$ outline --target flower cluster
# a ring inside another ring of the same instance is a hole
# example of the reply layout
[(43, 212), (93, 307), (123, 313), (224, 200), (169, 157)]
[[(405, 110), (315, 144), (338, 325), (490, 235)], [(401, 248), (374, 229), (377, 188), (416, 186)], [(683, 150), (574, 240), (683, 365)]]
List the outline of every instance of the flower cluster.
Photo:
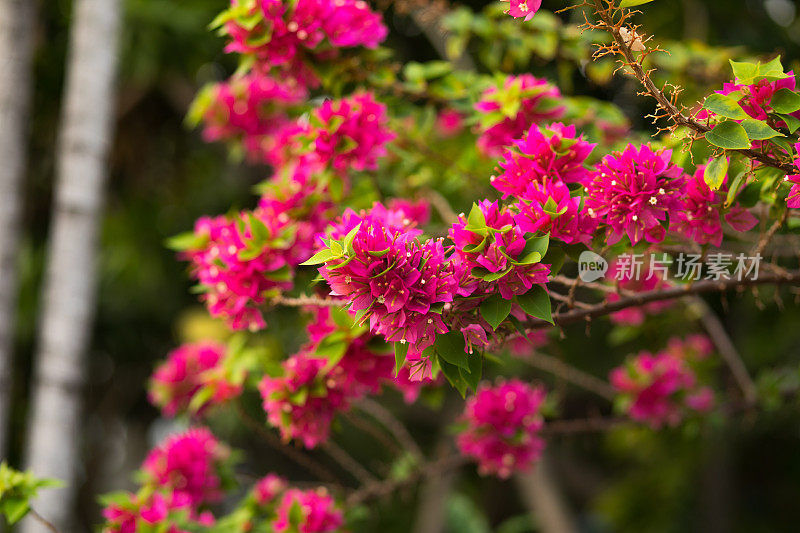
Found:
[(388, 122), (385, 105), (376, 101), (370, 92), (358, 92), (346, 98), (334, 101), (328, 100), (315, 110), (309, 122), (309, 129), (302, 133), (313, 140), (314, 152), (322, 163), (328, 163), (335, 169), (341, 171), (351, 168), (358, 170), (375, 170), (377, 166), (377, 158), (386, 155), (385, 145), (395, 137), (387, 127)]
[(201, 94), (195, 104), (195, 111), (204, 125), (203, 136), (207, 142), (235, 140), (241, 141), (247, 152), (258, 159), (262, 158), (265, 150), (272, 142), (272, 138), (291, 123), (285, 111), (289, 107), (300, 103), (308, 97), (307, 89), (291, 80), (283, 82), (256, 71), (245, 74), (214, 85)]
[(543, 184), (552, 181), (558, 181), (566, 183), (582, 183), (589, 178), (589, 172), (583, 165), (597, 144), (586, 142), (582, 136), (577, 136), (575, 126), (566, 126), (560, 123), (554, 123), (544, 127), (532, 125), (520, 139), (514, 140), (512, 145), (504, 150), (499, 165), (503, 171), (491, 180), (492, 185), (503, 194), (504, 199), (510, 196), (522, 197), (532, 182)]
[(287, 251), (291, 244), (291, 220), (287, 215), (275, 217), (275, 213), (260, 208), (250, 212), (243, 212), (233, 217), (221, 216), (213, 218), (205, 217), (198, 220), (195, 225), (196, 245), (191, 246), (182, 253), (183, 258), (191, 261), (191, 274), (203, 287), (201, 298), (206, 304), (212, 316), (224, 317), (233, 329), (260, 329), (266, 326), (259, 306), (265, 304), (269, 292), (291, 288)]
[(303, 490), (291, 488), (285, 492), (277, 509), (277, 517), (273, 524), (274, 532), (281, 533), (290, 531), (301, 533), (327, 533), (337, 531), (343, 526), (343, 512), (336, 507), (334, 499), (324, 487), (314, 490)]
[(668, 215), (681, 209), (681, 191), (685, 181), (682, 169), (670, 163), (672, 150), (653, 151), (647, 144), (638, 148), (630, 144), (622, 153), (616, 152), (603, 158), (585, 184), (586, 190), (585, 204), (587, 214), (608, 225), (607, 240), (608, 244), (615, 244), (627, 235), (633, 246), (644, 238), (647, 242), (656, 243), (663, 241), (667, 233), (663, 225)]
[[(732, 82), (724, 84), (722, 89), (715, 92), (733, 98), (749, 116), (757, 120), (767, 120), (770, 113), (774, 113), (771, 103), (774, 95), (781, 89), (786, 89), (792, 91), (796, 90), (796, 79), (793, 71), (789, 71), (782, 79), (764, 79), (748, 85)], [(698, 119), (705, 119), (715, 114), (704, 109), (695, 114)], [(796, 118), (800, 118), (800, 110), (790, 114)]]
[(433, 345), (436, 335), (448, 331), (436, 305), (451, 302), (455, 293), (457, 282), (450, 264), (446, 259), (442, 238), (421, 243), (416, 238), (419, 232), (402, 230), (389, 224), (380, 216), (365, 214), (344, 240), (349, 240), (344, 248), (337, 242), (340, 253), (328, 256), (326, 264), (319, 270), (332, 289), (332, 294), (345, 298), (353, 312), (361, 312), (363, 319), (369, 319), (371, 331), (381, 334), (389, 342), (409, 343), (409, 360), (418, 359), (426, 348)]
[(252, 493), (257, 504), (262, 507), (267, 506), (275, 502), (282, 493), (288, 488), (288, 484), (286, 480), (275, 474), (271, 473), (261, 479), (253, 486)]
[(420, 382), (410, 383), (407, 373), (394, 376), (394, 358), (386, 353), (378, 353), (370, 348), (371, 335), (365, 327), (355, 325), (347, 313), (339, 309), (313, 308), (308, 330), (310, 341), (303, 349), (282, 364), (283, 374), (276, 377), (266, 376), (259, 386), (269, 423), (279, 429), (285, 440), (298, 439), (309, 449), (328, 439), (332, 421), (337, 414), (348, 409), (353, 402), (369, 394), (377, 394), (384, 383), (394, 384), (412, 401), (419, 393)]
[(787, 197), (787, 206), (790, 208), (800, 208), (800, 143), (795, 144), (795, 151), (797, 155), (795, 161), (795, 165), (798, 170), (798, 174), (784, 177), (786, 181), (792, 183), (792, 187)]
[(458, 260), (459, 268), (464, 269), (465, 276), (458, 288), (458, 295), (465, 296), (488, 294), (499, 292), (503, 298), (510, 299), (517, 295), (526, 293), (535, 284), (547, 284), (549, 267), (541, 263), (541, 253), (529, 250), (524, 231), (515, 221), (512, 213), (495, 202), (485, 200), (475, 206), (468, 217), (460, 216), (458, 221), (451, 227), (449, 235), (455, 245), (455, 256)]
[(628, 360), (625, 365), (614, 369), (610, 374), (611, 385), (619, 392), (619, 405), (634, 420), (647, 423), (654, 428), (659, 428), (665, 425), (675, 426), (689, 413), (703, 413), (709, 411), (714, 405), (713, 393), (710, 388), (699, 385), (692, 364), (708, 355), (711, 350), (711, 343), (702, 337), (696, 336), (683, 341), (679, 339), (671, 340), (667, 349), (658, 353), (642, 352)]
[[(169, 353), (166, 361), (156, 369), (150, 381), (149, 400), (155, 405), (159, 407), (164, 415), (171, 417), (191, 409), (194, 413), (199, 414), (211, 406), (221, 404), (241, 394), (241, 386), (232, 383), (228, 380), (222, 364), (226, 349), (224, 345), (212, 342), (199, 342), (183, 345)], [(203, 396), (203, 402), (197, 405), (191, 405), (196, 394), (205, 387), (210, 393)]]
[(229, 454), (228, 448), (218, 442), (207, 428), (194, 428), (180, 434), (173, 435), (149, 453), (143, 464), (142, 469), (148, 484), (169, 490), (178, 497), (187, 499), (192, 508), (220, 501), (222, 497), (222, 469)]
[[(109, 502), (103, 511), (105, 522), (102, 533), (138, 533), (142, 531), (162, 531), (166, 533), (188, 533), (188, 529), (195, 530), (196, 526), (205, 527), (213, 526), (215, 522), (213, 515), (208, 510), (196, 515), (191, 501), (185, 494), (174, 492), (165, 495), (160, 492), (143, 491), (139, 494), (126, 493), (118, 495)], [(183, 529), (184, 523), (187, 529)]]
[(212, 316), (223, 317), (233, 329), (261, 330), (266, 325), (260, 308), (272, 294), (291, 288), (294, 268), (311, 256), (316, 245), (315, 236), (326, 225), (333, 207), (326, 184), (311, 165), (298, 164), (287, 174), (277, 174), (264, 187), (264, 193), (256, 209), (231, 216), (203, 217), (196, 222), (194, 234), (187, 245), (181, 247), (181, 258), (190, 261), (190, 273), (201, 285), (201, 298), (206, 304)]
[(478, 146), (481, 151), (490, 156), (498, 156), (504, 147), (510, 145), (513, 140), (519, 138), (533, 124), (547, 123), (557, 119), (563, 115), (565, 109), (556, 103), (561, 95), (560, 90), (546, 80), (537, 78), (529, 74), (525, 74), (518, 76), (509, 76), (501, 87), (491, 87), (484, 92), (480, 101), (474, 107), (482, 115)]
[(318, 79), (312, 68), (320, 61), (336, 57), (338, 48), (363, 46), (375, 49), (386, 37), (388, 33), (380, 15), (372, 11), (364, 0), (299, 0), (288, 4), (280, 0), (232, 0), (232, 7), (219, 19), (231, 40), (225, 51), (256, 56), (260, 67), (267, 70), (275, 68), (305, 84), (317, 85)]
[(463, 417), (467, 427), (458, 437), (457, 443), (461, 453), (477, 460), (481, 474), (493, 474), (505, 479), (516, 471), (525, 470), (538, 460), (546, 444), (540, 434), (544, 424), (541, 409), (546, 396), (544, 389), (532, 386), (518, 380), (512, 380), (493, 386), (481, 386), (475, 395), (468, 399)]
[[(699, 244), (712, 244), (718, 247), (722, 244), (723, 234), (720, 212), (725, 200), (724, 194), (727, 190), (725, 184), (717, 191), (712, 191), (705, 181), (705, 174), (706, 166), (702, 165), (697, 168), (695, 175), (687, 177), (681, 195), (681, 209), (673, 213), (670, 222), (670, 231), (678, 233)], [(757, 224), (757, 218), (741, 206), (733, 206), (725, 215), (725, 219), (736, 231), (747, 231)]]

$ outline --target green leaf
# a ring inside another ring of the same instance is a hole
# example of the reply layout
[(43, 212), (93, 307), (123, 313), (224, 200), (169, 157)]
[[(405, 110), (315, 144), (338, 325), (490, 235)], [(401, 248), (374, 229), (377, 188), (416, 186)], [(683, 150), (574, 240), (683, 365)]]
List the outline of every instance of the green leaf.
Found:
[(481, 355), (477, 353), (474, 353), (469, 355), (467, 359), (468, 365), (468, 370), (464, 370), (463, 368), (459, 368), (459, 372), (463, 380), (473, 391), (477, 391), (478, 385), (482, 377), (483, 359)]
[(466, 350), (466, 346), (463, 334), (457, 331), (452, 331), (445, 334), (437, 335), (435, 343), (435, 348), (436, 352), (441, 359), (455, 366), (469, 370), (469, 365), (467, 360), (468, 356)]
[(541, 260), (547, 253), (549, 246), (549, 234), (542, 236), (531, 236), (526, 239), (526, 244), (520, 255), (519, 264), (527, 265), (541, 262)]
[(782, 88), (775, 92), (770, 101), (770, 105), (775, 112), (782, 114), (789, 114), (800, 110), (800, 95), (786, 88)]
[(706, 133), (705, 137), (708, 142), (717, 147), (728, 149), (746, 149), (750, 148), (750, 141), (743, 126), (736, 122), (727, 120), (717, 125), (714, 129)]
[(446, 378), (451, 384), (460, 394), (463, 399), (466, 395), (467, 384), (461, 375), (459, 367), (451, 364), (444, 360), (439, 359), (438, 362), (441, 369)]
[(13, 525), (23, 518), (28, 512), (30, 508), (27, 498), (3, 498), (3, 513), (6, 515), (9, 525)]
[(512, 305), (512, 302), (503, 298), (500, 294), (495, 294), (480, 304), (480, 315), (496, 330), (501, 323), (507, 318), (510, 313)]
[(619, 7), (624, 8), (628, 8), (637, 6), (649, 3), (655, 0), (621, 0)]
[(742, 121), (741, 125), (745, 130), (750, 140), (764, 140), (773, 138), (782, 135), (773, 129), (764, 121), (749, 118)]
[(360, 223), (350, 231), (345, 237), (342, 244), (344, 249), (349, 253), (353, 253), (352, 244), (354, 240), (356, 235), (360, 229), (361, 223)]
[(722, 185), (727, 174), (729, 166), (728, 158), (724, 154), (721, 156), (716, 158), (709, 163), (705, 169), (704, 179), (706, 184), (713, 190), (718, 190)]
[(342, 256), (333, 253), (330, 249), (323, 249), (315, 254), (309, 259), (301, 264), (301, 266), (314, 265), (324, 263), (331, 260)]
[(177, 251), (195, 250), (204, 247), (208, 241), (208, 237), (205, 235), (199, 235), (192, 232), (184, 232), (167, 239), (165, 243), (167, 248)]
[(395, 366), (395, 375), (397, 375), (405, 363), (408, 350), (408, 343), (400, 342), (394, 342)]
[(759, 68), (758, 64), (747, 62), (738, 62), (731, 60), (730, 61), (734, 76), (739, 83), (743, 84), (747, 84), (757, 76)]
[(253, 239), (258, 243), (265, 243), (269, 238), (269, 231), (265, 224), (251, 213), (247, 214)]
[(800, 127), (800, 119), (788, 114), (781, 114), (783, 115), (778, 115), (786, 124), (790, 134), (794, 134)]
[(539, 285), (534, 285), (530, 291), (523, 295), (516, 296), (516, 301), (527, 314), (553, 324), (551, 304), (549, 296), (544, 288)]
[(749, 116), (739, 104), (736, 100), (726, 95), (715, 93), (706, 98), (703, 108), (708, 110), (716, 114), (727, 118), (740, 120), (745, 119)]
[(467, 222), (469, 227), (476, 228), (486, 228), (486, 221), (485, 216), (480, 208), (477, 204), (473, 204), (472, 208), (468, 216)]
[(736, 197), (738, 192), (742, 185), (746, 181), (747, 173), (745, 172), (740, 172), (732, 181), (730, 184), (725, 203), (725, 207), (728, 207), (732, 204)]

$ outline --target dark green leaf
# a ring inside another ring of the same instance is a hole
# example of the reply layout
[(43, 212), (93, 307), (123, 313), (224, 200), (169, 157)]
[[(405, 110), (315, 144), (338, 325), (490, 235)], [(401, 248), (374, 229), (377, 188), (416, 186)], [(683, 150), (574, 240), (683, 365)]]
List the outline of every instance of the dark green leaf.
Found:
[(512, 305), (512, 302), (503, 298), (500, 294), (495, 294), (481, 303), (480, 310), (481, 316), (496, 330), (501, 323), (507, 318), (510, 313)]
[(395, 375), (397, 375), (405, 363), (408, 350), (408, 343), (404, 342), (394, 342), (395, 366)]
[(712, 112), (723, 117), (733, 119), (745, 119), (749, 116), (739, 104), (736, 100), (726, 95), (715, 93), (706, 98), (703, 107)]
[(727, 149), (746, 149), (750, 148), (750, 141), (744, 128), (738, 123), (730, 120), (726, 120), (718, 125), (712, 130), (705, 135), (706, 140), (713, 145)]
[(782, 114), (789, 114), (800, 110), (800, 95), (786, 88), (782, 88), (775, 92), (770, 101), (770, 105), (775, 112)]
[(548, 322), (553, 324), (551, 304), (549, 296), (544, 288), (539, 285), (534, 285), (528, 293), (516, 296), (516, 301), (528, 315)]
[(469, 366), (467, 361), (468, 355), (466, 352), (466, 346), (463, 334), (457, 331), (452, 331), (444, 334), (437, 335), (435, 343), (435, 348), (436, 352), (441, 359), (451, 364), (468, 370)]
[(770, 127), (766, 122), (750, 118), (743, 120), (741, 124), (745, 130), (750, 140), (765, 140), (780, 136), (782, 135)]

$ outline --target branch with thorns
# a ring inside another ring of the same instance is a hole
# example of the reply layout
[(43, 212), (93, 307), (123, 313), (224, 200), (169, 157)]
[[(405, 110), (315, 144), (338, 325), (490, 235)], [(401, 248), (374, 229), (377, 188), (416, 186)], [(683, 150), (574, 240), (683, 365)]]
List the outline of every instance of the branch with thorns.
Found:
[[(618, 7), (615, 0), (585, 0), (579, 4), (566, 8), (562, 11), (583, 7), (589, 8), (597, 17), (597, 21), (591, 21), (584, 10), (584, 29), (605, 31), (611, 34), (614, 41), (610, 44), (598, 44), (593, 56), (595, 60), (608, 56), (617, 56), (620, 65), (617, 70), (629, 71), (645, 89), (639, 95), (649, 96), (656, 100), (657, 110), (649, 116), (656, 125), (662, 119), (667, 119), (672, 123), (665, 127), (658, 127), (657, 133), (666, 132), (674, 132), (679, 127), (687, 127), (692, 133), (689, 144), (704, 137), (713, 128), (685, 113), (686, 108), (677, 100), (683, 89), (667, 82), (660, 89), (651, 78), (655, 69), (645, 69), (644, 64), (645, 59), (655, 52), (669, 53), (658, 46), (644, 47), (654, 38), (641, 32), (641, 26), (631, 23), (632, 16), (642, 12)], [(790, 174), (796, 171), (794, 165), (753, 149), (733, 150), (748, 158)]]

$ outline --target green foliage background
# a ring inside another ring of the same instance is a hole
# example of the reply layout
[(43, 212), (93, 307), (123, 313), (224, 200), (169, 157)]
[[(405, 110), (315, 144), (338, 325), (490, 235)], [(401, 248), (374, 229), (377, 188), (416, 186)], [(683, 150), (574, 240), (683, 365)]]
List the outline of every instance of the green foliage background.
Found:
[[(205, 30), (208, 22), (227, 4), (226, 0), (127, 0), (122, 37), (122, 62), (107, 208), (104, 220), (99, 306), (93, 339), (85, 421), (80, 520), (87, 532), (98, 520), (97, 493), (124, 487), (160, 426), (152, 426), (158, 414), (146, 401), (145, 384), (154, 364), (180, 341), (220, 334), (220, 325), (209, 320), (188, 290), (190, 285), (181, 265), (163, 245), (164, 238), (191, 228), (195, 218), (253, 204), (252, 187), (266, 175), (267, 169), (248, 167), (229, 157), (223, 147), (203, 144), (198, 132), (185, 129), (183, 120), (195, 91), (205, 83), (225, 77), (235, 66), (222, 52), (223, 41)], [(785, 402), (779, 388), (800, 382), (800, 315), (794, 301), (780, 310), (763, 290), (764, 310), (758, 310), (750, 294), (726, 301), (727, 323), (749, 367), (757, 374), (773, 410), (758, 419), (748, 417), (656, 435), (646, 430), (619, 430), (607, 435), (559, 438), (551, 442), (554, 470), (584, 531), (776, 531), (800, 524), (800, 419), (797, 402)], [(65, 52), (71, 8), (68, 0), (41, 3), (30, 173), (26, 190), (25, 220), (27, 231), (19, 259), (23, 274), (16, 340), (17, 344), (13, 463), (18, 464), (25, 427), (25, 404), (35, 333), (39, 286), (48, 221)], [(800, 58), (800, 17), (783, 27), (768, 15), (790, 0), (660, 0), (647, 5), (646, 28), (660, 40), (681, 41), (672, 56), (663, 59), (695, 97), (718, 85), (728, 73), (725, 66), (730, 55), (784, 55), (784, 64), (795, 65)], [(513, 484), (481, 479), (467, 470), (447, 504), (448, 532), (530, 531), (532, 526)], [(645, 347), (660, 348), (670, 335), (670, 320), (680, 324), (686, 317), (672, 315), (637, 332), (597, 323), (587, 338), (583, 327), (568, 330), (556, 349), (571, 362), (602, 377), (629, 353)], [(640, 130), (651, 127), (640, 118), (653, 108), (650, 102), (636, 96), (636, 87), (620, 79), (602, 85), (587, 79), (567, 61), (547, 61), (521, 51), (510, 66), (558, 81), (565, 92), (598, 96), (618, 104)], [(375, 514), (361, 522), (358, 531), (409, 532), (417, 495), (410, 492), (374, 508)], [(390, 11), (386, 18), (392, 30), (389, 46), (399, 49), (406, 60), (435, 60), (435, 51), (407, 17)], [(253, 476), (273, 466), (288, 472), (280, 457), (244, 437), (231, 417), (220, 417), (223, 436), (255, 457), (244, 466)], [(430, 451), (442, 429), (431, 410), (419, 409), (407, 416), (415, 435)], [(288, 352), (302, 340), (292, 313), (270, 319), (282, 336), (265, 338), (270, 345)], [(378, 460), (384, 451), (348, 436), (345, 422), (340, 442)], [(573, 393), (565, 410), (581, 413), (586, 401)], [(563, 8), (563, 1), (545, 0), (544, 9)], [(490, 2), (461, 2), (477, 11)], [(469, 51), (493, 56), (472, 42)], [(442, 409), (458, 408), (447, 400)]]

